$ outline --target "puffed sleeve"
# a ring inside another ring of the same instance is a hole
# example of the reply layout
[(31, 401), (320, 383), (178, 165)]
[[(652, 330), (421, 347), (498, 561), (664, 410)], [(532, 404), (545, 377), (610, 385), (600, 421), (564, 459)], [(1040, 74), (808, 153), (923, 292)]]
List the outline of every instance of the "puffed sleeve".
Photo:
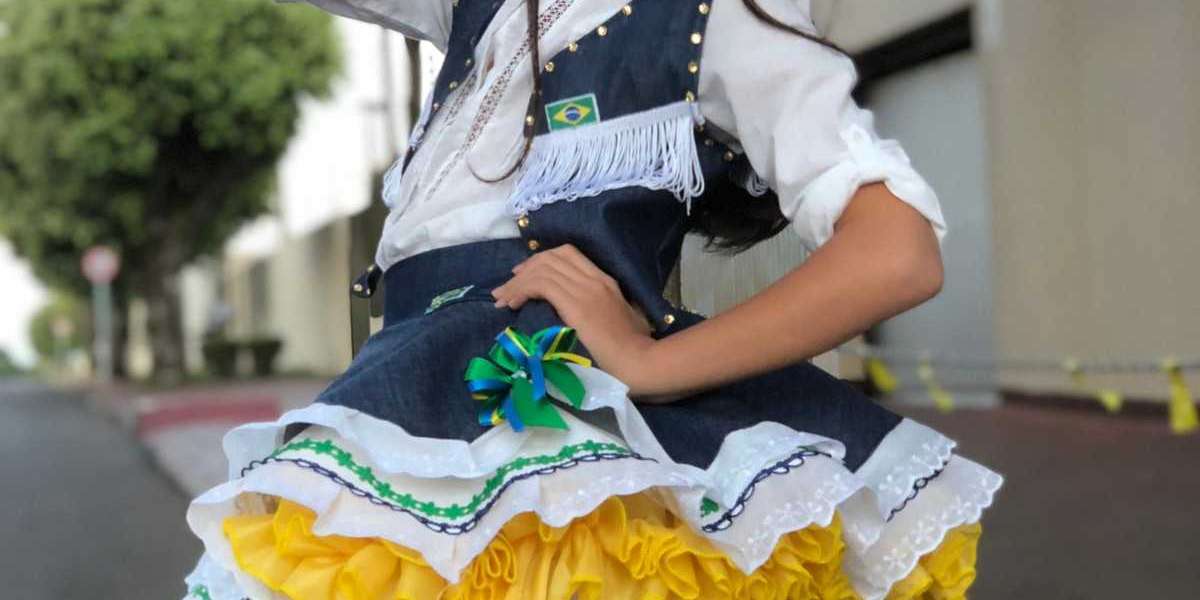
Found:
[(297, 3), (301, 2), (313, 5), (333, 14), (379, 25), (398, 32), (409, 37), (428, 41), (436, 46), (440, 51), (445, 52), (450, 32), (452, 12), (451, 0), (276, 0), (283, 3)]
[[(898, 142), (880, 139), (874, 130), (872, 113), (857, 106), (851, 95), (858, 77), (850, 58), (797, 35), (774, 28), (751, 14), (740, 0), (718, 0), (713, 3), (703, 54), (699, 87), (701, 112), (710, 124), (738, 140), (756, 174), (777, 193), (782, 211), (810, 250), (821, 246), (833, 235), (834, 225), (860, 185), (883, 181), (894, 195), (912, 206), (930, 222), (940, 240), (947, 230), (936, 193), (912, 166)], [(810, 32), (814, 30), (807, 0), (759, 0), (763, 7), (778, 19)]]

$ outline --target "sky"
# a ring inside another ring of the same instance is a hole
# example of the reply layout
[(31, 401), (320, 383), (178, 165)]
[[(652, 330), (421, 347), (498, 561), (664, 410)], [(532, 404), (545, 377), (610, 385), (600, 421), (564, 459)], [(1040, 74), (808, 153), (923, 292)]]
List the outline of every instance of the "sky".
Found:
[(33, 276), (27, 264), (15, 255), (8, 241), (0, 238), (0, 348), (7, 352), (17, 364), (31, 367), (36, 360), (36, 354), (28, 340), (28, 322), (46, 300), (46, 290)]

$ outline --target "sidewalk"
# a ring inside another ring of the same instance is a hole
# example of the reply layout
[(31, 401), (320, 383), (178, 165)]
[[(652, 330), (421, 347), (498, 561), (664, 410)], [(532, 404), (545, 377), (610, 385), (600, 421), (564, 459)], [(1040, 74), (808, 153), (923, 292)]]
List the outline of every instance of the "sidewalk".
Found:
[(308, 405), (327, 384), (327, 379), (282, 379), (238, 380), (188, 385), (168, 390), (147, 389), (125, 384), (91, 392), (92, 402), (97, 409), (112, 416), (126, 428), (135, 434), (162, 469), (188, 494), (194, 496), (226, 480), (228, 468), (222, 447), (222, 438), (228, 430), (243, 423), (272, 420), (288, 410)]

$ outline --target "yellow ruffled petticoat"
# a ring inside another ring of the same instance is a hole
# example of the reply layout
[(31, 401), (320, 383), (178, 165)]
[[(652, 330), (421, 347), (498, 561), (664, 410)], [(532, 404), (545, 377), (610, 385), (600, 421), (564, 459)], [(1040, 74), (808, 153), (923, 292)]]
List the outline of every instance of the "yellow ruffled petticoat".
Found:
[[(743, 573), (706, 539), (696, 534), (648, 493), (609, 498), (594, 511), (559, 529), (542, 524), (533, 513), (524, 513), (509, 521), (485, 550), (467, 568), (458, 584), (449, 585), (414, 551), (382, 539), (312, 535), (313, 511), (287, 500), (278, 500), (273, 513), (229, 517), (222, 526), (241, 569), (292, 600), (586, 600), (751, 599), (755, 600), (814, 599), (852, 600), (858, 598), (840, 567), (844, 546), (837, 518), (827, 527), (813, 526), (782, 537), (769, 560), (749, 576)], [(924, 556), (911, 574), (893, 587), (889, 600), (961, 600), (974, 579), (979, 524), (953, 529), (936, 551)]]

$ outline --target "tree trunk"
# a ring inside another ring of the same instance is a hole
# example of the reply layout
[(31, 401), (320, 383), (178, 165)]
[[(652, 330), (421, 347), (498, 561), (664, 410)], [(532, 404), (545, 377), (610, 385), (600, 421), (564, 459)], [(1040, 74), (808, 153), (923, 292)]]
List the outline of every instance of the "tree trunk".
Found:
[(129, 309), (128, 292), (125, 286), (115, 285), (113, 291), (113, 341), (112, 356), (113, 376), (118, 379), (127, 379), (129, 375), (127, 363), (127, 353), (129, 333), (128, 322), (128, 313)]
[(153, 354), (154, 377), (157, 382), (168, 385), (178, 383), (184, 374), (183, 355), (182, 311), (179, 293), (179, 272), (182, 266), (177, 258), (182, 254), (177, 241), (167, 237), (162, 243), (157, 256), (150, 258), (143, 289), (147, 303), (151, 346)]

